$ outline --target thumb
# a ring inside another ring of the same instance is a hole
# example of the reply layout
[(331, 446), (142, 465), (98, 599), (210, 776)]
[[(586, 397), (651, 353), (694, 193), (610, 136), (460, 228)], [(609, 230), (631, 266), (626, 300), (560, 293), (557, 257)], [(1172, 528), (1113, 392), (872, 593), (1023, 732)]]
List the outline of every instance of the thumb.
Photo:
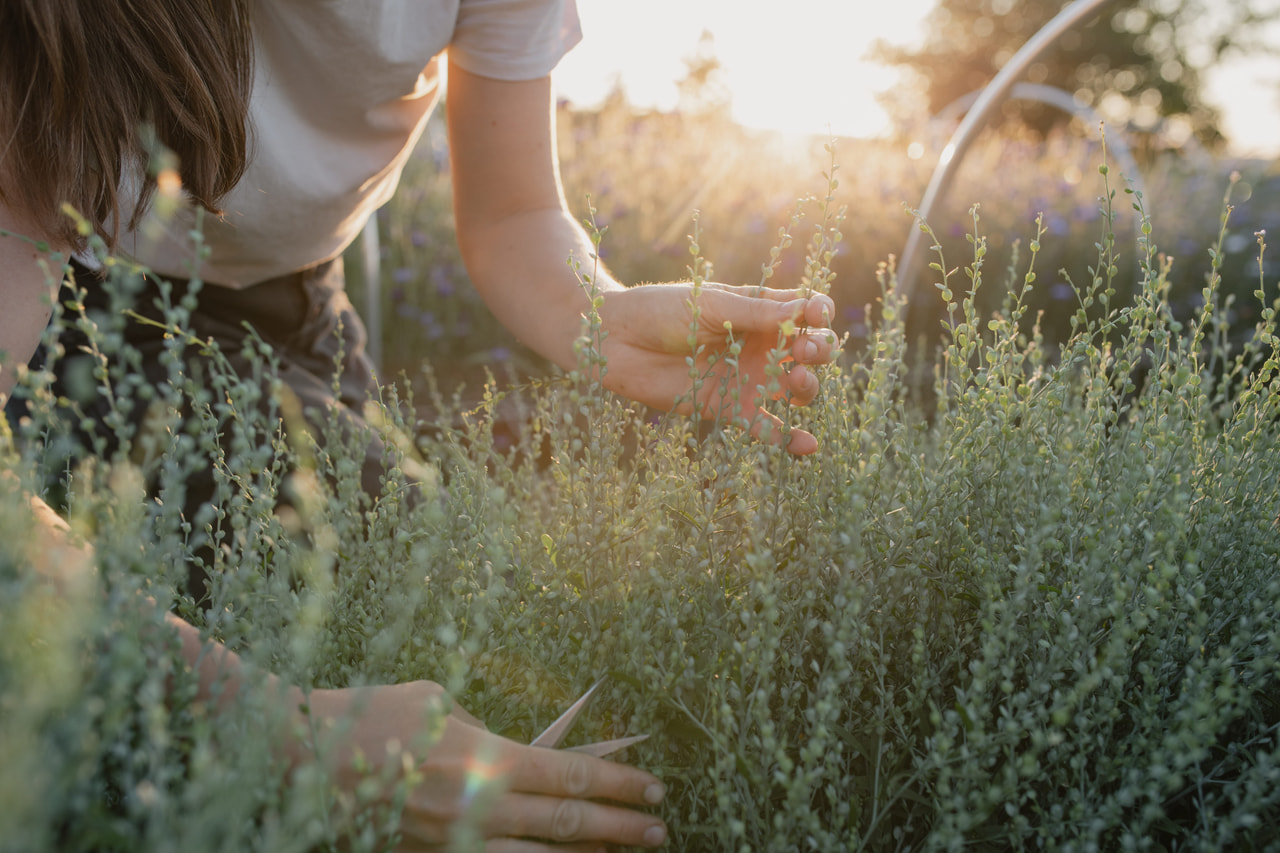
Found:
[(784, 303), (765, 298), (748, 296), (740, 293), (715, 289), (702, 291), (700, 305), (704, 322), (716, 329), (721, 329), (727, 321), (735, 332), (776, 332), (785, 321), (799, 322), (803, 315), (807, 300), (801, 297)]
[(480, 720), (471, 714), (459, 705), (455, 703), (450, 712), (450, 716), (459, 721), (474, 728), (488, 731), (487, 726)]

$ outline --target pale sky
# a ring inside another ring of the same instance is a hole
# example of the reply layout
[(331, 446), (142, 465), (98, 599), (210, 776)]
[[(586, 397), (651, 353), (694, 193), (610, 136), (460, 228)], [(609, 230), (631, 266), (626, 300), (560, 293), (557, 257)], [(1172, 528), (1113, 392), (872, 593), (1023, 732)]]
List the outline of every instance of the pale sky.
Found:
[[(885, 131), (888, 119), (874, 97), (895, 83), (897, 72), (864, 62), (862, 57), (876, 38), (883, 37), (895, 43), (917, 43), (924, 35), (923, 19), (935, 0), (645, 0), (577, 0), (586, 39), (561, 62), (555, 76), (560, 94), (583, 107), (596, 104), (619, 78), (633, 103), (670, 110), (677, 100), (675, 81), (685, 74), (684, 59), (694, 53), (703, 30), (713, 33), (715, 54), (722, 63), (737, 119), (744, 124), (810, 133), (861, 136)], [(1241, 153), (1280, 155), (1280, 57), (1216, 69), (1209, 77), (1209, 96), (1226, 111), (1225, 129)]]

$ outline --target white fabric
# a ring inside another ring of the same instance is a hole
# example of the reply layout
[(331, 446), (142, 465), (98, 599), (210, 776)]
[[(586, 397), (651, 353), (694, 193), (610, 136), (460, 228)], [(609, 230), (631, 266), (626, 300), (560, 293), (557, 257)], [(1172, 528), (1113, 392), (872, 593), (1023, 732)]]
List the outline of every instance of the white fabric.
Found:
[[(254, 5), (255, 78), (250, 108), (253, 132), (248, 170), (239, 185), (221, 202), (224, 218), (205, 216), (203, 232), (210, 253), (200, 272), (207, 281), (238, 288), (334, 258), (355, 238), (368, 216), (391, 196), (403, 166), (439, 96), (441, 53), (447, 48), (453, 60), (473, 74), (505, 80), (526, 80), (544, 77), (581, 37), (574, 0), (259, 0)], [(182, 277), (191, 275), (193, 211), (185, 210), (165, 223), (153, 213), (136, 234), (125, 235), (120, 248), (160, 274)]]

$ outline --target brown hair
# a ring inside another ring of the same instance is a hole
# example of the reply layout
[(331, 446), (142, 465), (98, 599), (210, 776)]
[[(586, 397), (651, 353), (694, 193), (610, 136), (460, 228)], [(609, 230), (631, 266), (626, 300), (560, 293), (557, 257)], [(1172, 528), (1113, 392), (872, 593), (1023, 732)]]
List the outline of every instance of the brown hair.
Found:
[[(253, 70), (248, 0), (3, 0), (0, 4), (0, 177), (0, 200), (27, 214), (42, 235), (73, 246), (82, 244), (73, 223), (59, 211), (69, 201), (111, 243), (116, 235), (103, 231), (109, 218), (119, 230), (121, 178), (135, 163), (146, 164), (148, 126), (158, 141), (176, 154), (185, 193), (211, 211), (243, 174), (248, 153), (248, 104)], [(129, 226), (135, 226), (157, 186), (148, 168)]]

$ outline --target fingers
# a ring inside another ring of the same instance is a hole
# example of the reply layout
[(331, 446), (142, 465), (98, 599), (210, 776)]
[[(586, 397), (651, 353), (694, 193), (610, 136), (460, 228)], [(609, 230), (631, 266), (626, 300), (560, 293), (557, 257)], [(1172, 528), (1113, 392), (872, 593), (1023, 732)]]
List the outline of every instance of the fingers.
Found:
[(512, 793), (503, 799), (495, 816), (495, 828), (505, 835), (543, 839), (558, 843), (587, 841), (632, 846), (657, 847), (666, 841), (667, 831), (660, 819), (634, 810), (576, 799)]
[(820, 328), (829, 329), (835, 313), (835, 305), (831, 297), (824, 294), (815, 294), (806, 303), (804, 318), (807, 326)]
[(799, 291), (780, 291), (784, 293), (796, 294), (791, 300), (786, 300), (783, 304), (791, 307), (796, 313), (791, 319), (798, 324), (818, 329), (826, 329), (830, 327), (835, 309), (834, 301), (825, 294), (811, 294), (806, 297)]
[(788, 432), (784, 427), (784, 423), (776, 416), (764, 410), (759, 410), (750, 427), (749, 434), (754, 438), (776, 446), (786, 445), (785, 449), (793, 455), (800, 456), (812, 454), (818, 449), (817, 439), (810, 433), (801, 429), (793, 428)]
[(484, 853), (598, 853), (607, 849), (598, 842), (584, 842), (573, 844), (548, 844), (540, 842), (520, 839), (494, 839), (485, 844)]
[(834, 301), (826, 294), (808, 292), (798, 289), (778, 289), (753, 286), (740, 286), (714, 283), (703, 287), (751, 299), (761, 299), (781, 304), (787, 304), (804, 300), (805, 310), (803, 317), (795, 317), (796, 322), (802, 321), (808, 326), (829, 326), (835, 311)]
[(730, 322), (735, 330), (747, 332), (773, 331), (788, 320), (798, 325), (822, 328), (829, 326), (834, 313), (834, 301), (826, 294), (811, 294), (806, 297), (800, 290), (787, 291), (724, 285), (718, 285), (704, 289), (700, 303), (705, 319), (711, 327), (718, 329), (726, 322)]
[(666, 829), (660, 818), (633, 810), (589, 801), (603, 799), (639, 805), (657, 805), (666, 793), (658, 778), (639, 769), (582, 754), (524, 746), (512, 773), (510, 793), (505, 797), (498, 813), (493, 814), (498, 834), (545, 838), (557, 841), (593, 840), (625, 845), (656, 846), (666, 840)]
[(636, 768), (578, 753), (530, 747), (520, 747), (521, 752), (513, 769), (511, 790), (519, 792), (578, 798), (605, 799), (640, 805), (657, 805), (666, 793), (658, 777)]
[(441, 844), (465, 827), (485, 838), (533, 838), (559, 842), (589, 841), (602, 844), (654, 847), (664, 842), (668, 831), (660, 818), (631, 809), (590, 800), (609, 799), (641, 805), (657, 805), (665, 793), (659, 779), (644, 771), (578, 753), (523, 746), (480, 733), (477, 747), (466, 749), (469, 756), (452, 763), (439, 762), (423, 768), (424, 778), (411, 796), (400, 824), (406, 844)]
[(794, 365), (791, 370), (782, 377), (783, 391), (790, 394), (791, 403), (801, 406), (807, 405), (815, 399), (820, 389), (820, 383), (816, 375), (804, 365)]
[(796, 364), (819, 365), (830, 363), (837, 353), (837, 340), (833, 331), (825, 328), (807, 330), (796, 335), (791, 347), (791, 354)]

